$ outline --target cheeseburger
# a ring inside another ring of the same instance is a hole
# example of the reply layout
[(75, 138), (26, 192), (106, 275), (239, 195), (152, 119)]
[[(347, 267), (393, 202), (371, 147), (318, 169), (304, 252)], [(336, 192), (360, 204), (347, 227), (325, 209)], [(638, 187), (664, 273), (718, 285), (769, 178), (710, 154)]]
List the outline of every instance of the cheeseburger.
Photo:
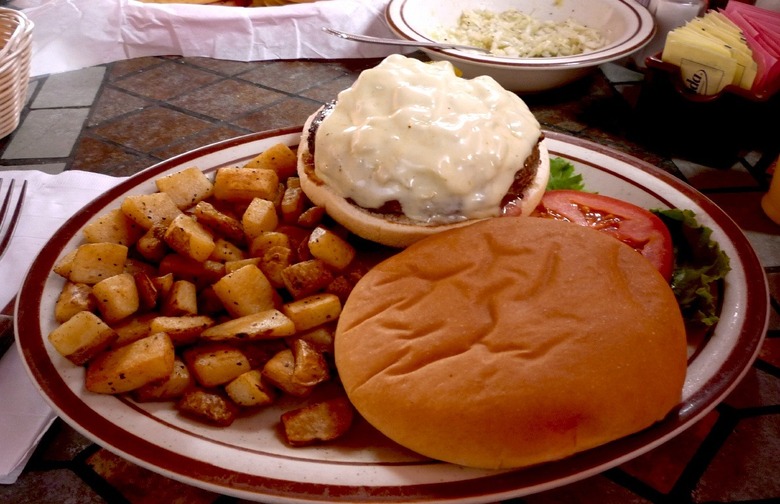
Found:
[(687, 349), (684, 321), (670, 286), (653, 265), (625, 243), (591, 228), (551, 219), (506, 217), (483, 220), (471, 225), (438, 233), (419, 241), (376, 266), (361, 279), (346, 302), (335, 335), (335, 362), (345, 390), (354, 407), (367, 421), (392, 440), (427, 457), (466, 466), (494, 469), (516, 468), (560, 459), (645, 429), (671, 413), (680, 402), (686, 373)]
[(458, 77), (450, 62), (427, 63), (399, 55), (391, 55), (374, 68), (362, 72), (352, 87), (341, 92), (335, 101), (321, 108), (306, 121), (298, 153), (298, 173), (303, 191), (314, 204), (324, 207), (330, 216), (358, 236), (390, 246), (404, 247), (425, 236), (482, 219), (504, 215), (529, 215), (539, 201), (549, 178), (549, 159), (539, 124), (524, 102), (516, 95), (505, 90), (492, 78), (483, 76), (468, 80)]

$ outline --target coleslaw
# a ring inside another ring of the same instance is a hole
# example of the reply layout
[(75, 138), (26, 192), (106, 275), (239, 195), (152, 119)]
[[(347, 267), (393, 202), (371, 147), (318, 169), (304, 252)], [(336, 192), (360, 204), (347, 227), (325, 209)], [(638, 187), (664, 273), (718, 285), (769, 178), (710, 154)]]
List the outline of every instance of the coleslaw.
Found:
[(543, 21), (514, 9), (498, 12), (483, 9), (463, 10), (456, 27), (442, 27), (431, 36), (435, 41), (470, 45), (487, 49), (495, 56), (520, 57), (549, 57), (570, 56), (598, 49), (606, 44), (606, 39), (600, 31), (583, 25), (571, 19), (560, 21)]

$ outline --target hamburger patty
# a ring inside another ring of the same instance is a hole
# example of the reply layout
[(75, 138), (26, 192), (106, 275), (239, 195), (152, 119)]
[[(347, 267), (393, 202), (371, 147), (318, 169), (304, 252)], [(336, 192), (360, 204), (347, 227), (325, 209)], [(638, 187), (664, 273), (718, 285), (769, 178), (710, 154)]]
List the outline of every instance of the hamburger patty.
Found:
[[(532, 152), (525, 160), (524, 164), (515, 174), (513, 182), (502, 200), (503, 214), (513, 214), (512, 210), (516, 202), (522, 198), (527, 187), (532, 184), (537, 174), (540, 154), (539, 149), (538, 141)], [(336, 100), (332, 100), (323, 106), (316, 114), (312, 120), (308, 129), (307, 147), (312, 158), (312, 166), (315, 154), (316, 134), (321, 123), (332, 111), (336, 104)], [(401, 216), (405, 215), (399, 201), (393, 200), (385, 203), (379, 208), (365, 209), (372, 212), (388, 216)], [(359, 207), (353, 200), (347, 200), (352, 204)], [(539, 138), (539, 143), (545, 137), (541, 134)]]

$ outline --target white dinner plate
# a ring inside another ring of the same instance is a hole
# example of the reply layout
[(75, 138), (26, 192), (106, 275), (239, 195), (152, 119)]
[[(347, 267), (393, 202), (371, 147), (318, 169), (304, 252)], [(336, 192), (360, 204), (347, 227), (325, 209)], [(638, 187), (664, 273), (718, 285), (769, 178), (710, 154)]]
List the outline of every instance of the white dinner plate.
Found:
[(691, 357), (681, 405), (668, 418), (641, 432), (561, 461), (515, 471), (492, 471), (469, 469), (426, 459), (400, 448), (360, 421), (345, 438), (332, 444), (302, 448), (287, 447), (278, 434), (279, 413), (289, 405), (284, 403), (239, 420), (226, 429), (196, 423), (178, 415), (170, 403), (137, 404), (129, 400), (86, 392), (83, 369), (62, 358), (47, 342), (47, 334), (56, 326), (52, 312), (63, 281), (51, 271), (58, 259), (81, 243), (81, 229), (95, 216), (117, 206), (127, 194), (154, 192), (154, 178), (194, 165), (211, 174), (220, 166), (240, 164), (279, 141), (294, 146), (300, 141), (300, 128), (253, 134), (203, 147), (148, 168), (95, 199), (65, 223), (34, 261), (20, 291), (16, 319), (19, 348), (30, 377), (53, 408), (70, 425), (95, 442), (137, 464), (180, 481), (231, 496), (268, 502), (431, 502), (487, 502), (525, 495), (577, 481), (625, 462), (674, 437), (713, 409), (734, 387), (753, 362), (768, 325), (769, 297), (765, 274), (752, 247), (737, 225), (715, 203), (674, 177), (642, 161), (597, 144), (547, 131), (549, 153), (570, 160), (584, 177), (587, 189), (631, 201), (647, 208), (674, 207), (692, 209), (731, 259), (732, 269), (724, 283), (720, 320), (714, 332)]

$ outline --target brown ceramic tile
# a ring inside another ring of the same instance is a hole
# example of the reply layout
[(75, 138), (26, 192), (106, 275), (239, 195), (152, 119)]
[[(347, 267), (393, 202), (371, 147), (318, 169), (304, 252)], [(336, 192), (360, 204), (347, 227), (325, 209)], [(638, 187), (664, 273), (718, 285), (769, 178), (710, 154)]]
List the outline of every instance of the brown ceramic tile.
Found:
[(283, 94), (265, 89), (255, 85), (236, 80), (223, 80), (180, 96), (170, 101), (172, 105), (200, 114), (227, 121), (238, 116), (252, 112), (264, 106), (284, 98)]
[(146, 153), (162, 149), (171, 144), (179, 142), (192, 135), (197, 134), (212, 126), (209, 122), (187, 115), (181, 112), (161, 107), (151, 107), (138, 112), (127, 115), (118, 120), (101, 125), (93, 129), (91, 133), (131, 149)]
[[(770, 294), (777, 304), (774, 306), (780, 306), (780, 270), (775, 270), (767, 273), (767, 278)], [(780, 330), (780, 322), (775, 324), (770, 324), (770, 330)], [(774, 314), (778, 314), (776, 309)]]
[(114, 81), (115, 86), (133, 93), (156, 100), (167, 100), (215, 82), (221, 78), (213, 73), (200, 70), (171, 61), (166, 61), (162, 64), (157, 65)]
[(13, 486), (0, 485), (0, 501), (8, 503), (54, 503), (77, 502), (81, 504), (105, 504), (105, 500), (92, 489), (73, 472), (68, 469), (55, 469), (46, 471), (29, 471), (21, 476)]
[(42, 445), (42, 449), (39, 455), (43, 460), (63, 462), (72, 460), (86, 449), (92, 446), (93, 442), (76, 431), (59, 418), (57, 418), (45, 436), (50, 443)]
[(768, 502), (780, 495), (780, 480), (777, 476), (778, 458), (780, 451), (780, 415), (767, 415), (742, 419), (706, 471), (693, 493), (694, 502), (733, 502), (758, 501), (764, 499)]
[[(572, 503), (585, 504), (647, 504), (648, 501), (602, 476), (596, 476), (591, 478), (556, 489), (523, 498), (520, 502), (527, 504), (568, 504)], [(508, 501), (504, 504), (510, 504), (517, 501)]]
[(114, 144), (87, 136), (80, 139), (75, 148), (73, 158), (69, 169), (97, 172), (119, 176), (132, 175), (156, 162), (156, 160), (147, 156), (130, 152)]
[(744, 409), (747, 408), (756, 408), (768, 406), (776, 406), (780, 405), (780, 379), (753, 367), (748, 372), (732, 393), (726, 398), (725, 403), (736, 408)]
[(699, 190), (711, 190), (726, 187), (752, 188), (758, 190), (758, 182), (745, 167), (738, 163), (736, 163), (728, 169), (718, 169), (712, 168), (684, 160), (675, 160), (675, 164), (678, 166), (688, 183)]
[(198, 57), (183, 58), (181, 62), (190, 65), (210, 70), (225, 76), (232, 76), (246, 72), (256, 67), (260, 63), (254, 62), (246, 62), (226, 60), (220, 60)]
[(760, 191), (747, 191), (743, 192), (719, 192), (705, 193), (742, 228), (765, 267), (780, 266), (780, 236), (777, 225), (770, 220), (763, 212), (760, 207), (760, 200), (764, 193)]
[(758, 358), (767, 363), (779, 369), (780, 369), (780, 337), (768, 337), (764, 342), (760, 351)]
[(315, 100), (322, 103), (325, 103), (336, 98), (338, 93), (343, 90), (350, 87), (354, 82), (356, 78), (356, 75), (349, 74), (321, 84), (306, 90), (300, 93), (301, 96)]
[(294, 126), (302, 126), (308, 117), (318, 109), (322, 104), (297, 98), (288, 98), (279, 102), (255, 112), (242, 117), (236, 121), (236, 124), (253, 131), (263, 131), (289, 127)]
[(343, 76), (349, 72), (341, 65), (335, 63), (319, 65), (313, 71), (311, 65), (301, 61), (280, 61), (278, 62), (264, 62), (256, 68), (241, 75), (243, 79), (272, 88), (283, 89), (289, 92), (299, 92)]
[(117, 490), (130, 502), (135, 504), (168, 503), (207, 504), (215, 501), (218, 496), (210, 492), (180, 483), (138, 466), (107, 451), (101, 449), (88, 458), (87, 462), (90, 467)]
[(645, 483), (661, 493), (666, 494), (670, 491), (703, 441), (709, 433), (718, 418), (718, 413), (713, 411), (687, 430), (670, 441), (631, 461), (621, 466), (624, 471)]
[(114, 89), (110, 87), (105, 87), (93, 107), (91, 115), (88, 119), (88, 127), (92, 127), (105, 121), (133, 111), (139, 110), (143, 108), (151, 105), (151, 102), (128, 94), (122, 91)]
[(140, 57), (116, 62), (110, 65), (108, 76), (109, 80), (114, 80), (145, 69), (163, 64), (165, 60), (154, 57)]
[(248, 132), (231, 126), (216, 126), (211, 128), (206, 129), (179, 142), (154, 151), (153, 155), (160, 159), (167, 159), (182, 153), (202, 147), (214, 143), (246, 134)]

